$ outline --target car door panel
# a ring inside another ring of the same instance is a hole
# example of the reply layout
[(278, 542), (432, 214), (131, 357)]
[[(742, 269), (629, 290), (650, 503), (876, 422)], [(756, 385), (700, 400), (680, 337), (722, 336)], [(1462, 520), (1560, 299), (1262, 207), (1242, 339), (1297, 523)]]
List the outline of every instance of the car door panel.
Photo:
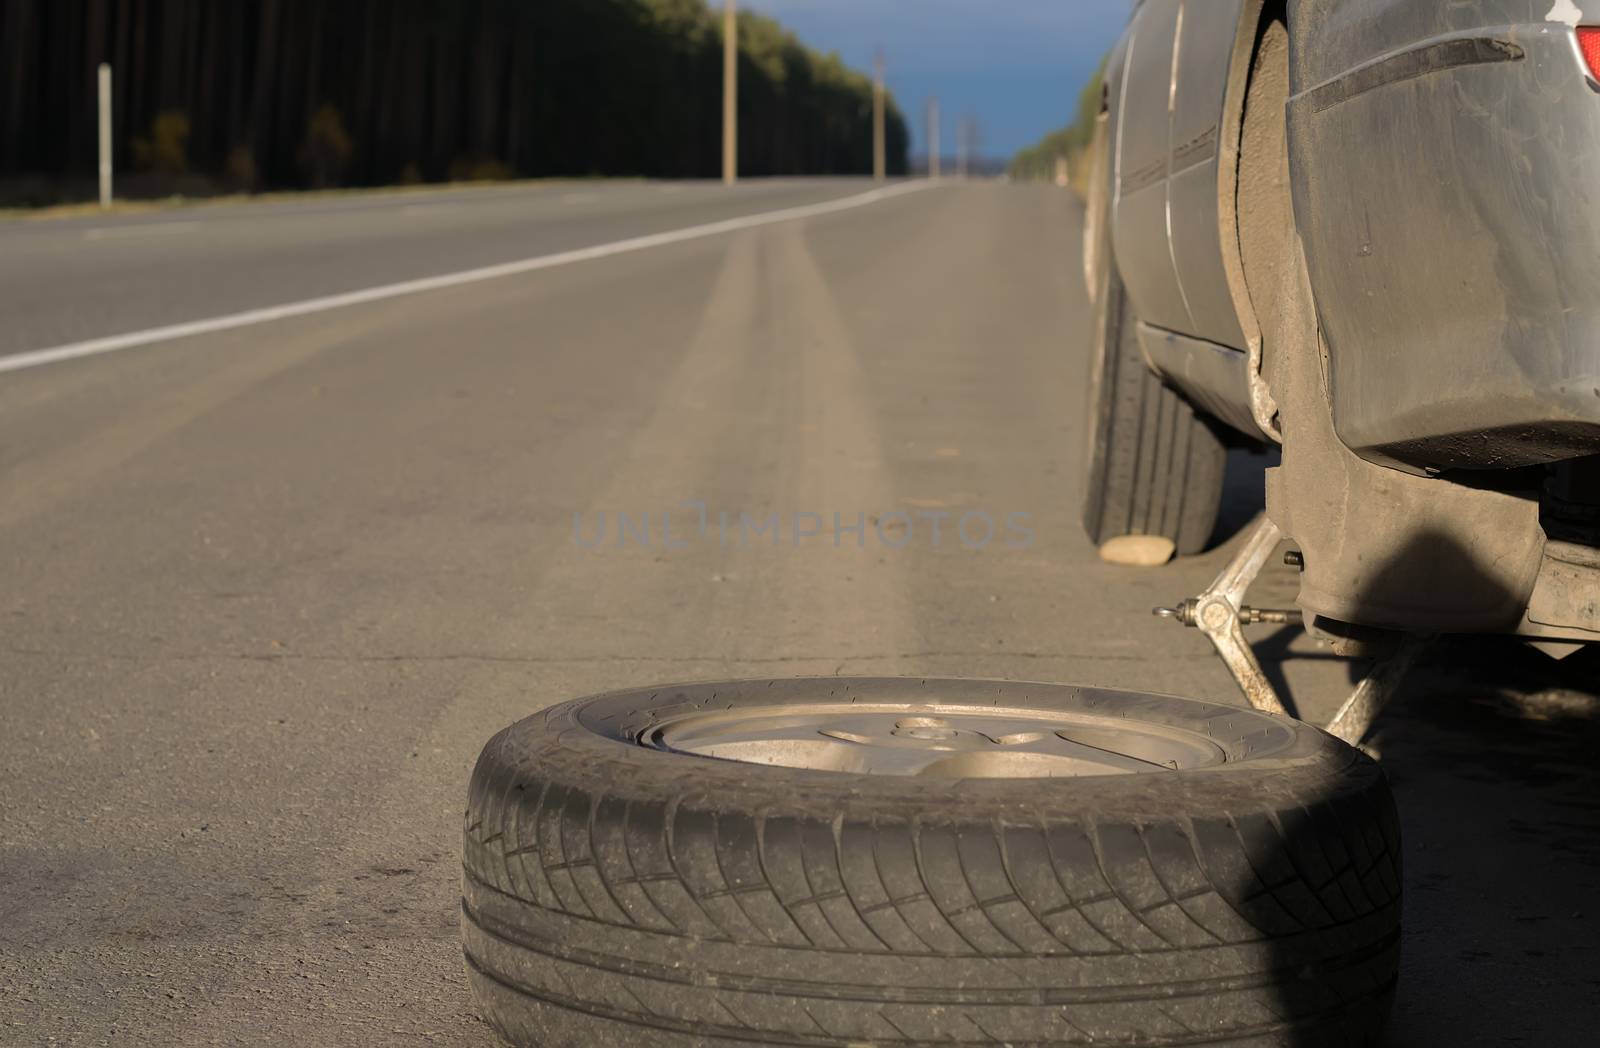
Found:
[(1232, 56), (1238, 39), (1243, 0), (1185, 0), (1178, 17), (1176, 75), (1169, 142), (1168, 215), (1174, 267), (1191, 322), (1187, 334), (1241, 350), (1246, 344), (1225, 270), (1219, 205), (1221, 138)]
[(1148, 0), (1138, 9), (1129, 32), (1122, 79), (1115, 117), (1118, 126), (1115, 189), (1112, 236), (1120, 273), (1140, 317), (1149, 324), (1185, 332), (1192, 326), (1171, 256), (1167, 202), (1171, 88), (1176, 28), (1182, 0)]
[(1246, 345), (1224, 265), (1219, 198), (1219, 168), (1229, 74), (1245, 0), (1148, 0), (1139, 7), (1129, 31), (1124, 73), (1116, 118), (1119, 129), (1113, 238), (1125, 283), (1143, 321), (1240, 350)]

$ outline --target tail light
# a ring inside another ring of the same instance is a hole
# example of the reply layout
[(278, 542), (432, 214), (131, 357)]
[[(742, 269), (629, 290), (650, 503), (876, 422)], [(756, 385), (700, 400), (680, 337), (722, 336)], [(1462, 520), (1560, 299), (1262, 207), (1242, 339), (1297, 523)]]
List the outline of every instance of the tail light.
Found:
[(1600, 80), (1600, 27), (1579, 27), (1577, 31), (1577, 39), (1592, 76)]

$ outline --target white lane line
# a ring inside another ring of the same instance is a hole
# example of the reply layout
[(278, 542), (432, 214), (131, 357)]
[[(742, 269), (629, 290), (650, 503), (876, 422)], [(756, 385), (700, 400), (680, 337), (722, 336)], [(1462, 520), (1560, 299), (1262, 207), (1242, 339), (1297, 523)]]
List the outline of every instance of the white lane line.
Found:
[(278, 305), (25, 352), (0, 357), (0, 373), (8, 372), (247, 326), (597, 259), (782, 222), (807, 218), (864, 206), (887, 198), (927, 188), (933, 183), (923, 180), (877, 189), (835, 200), (756, 214), (578, 249)]
[(124, 239), (145, 236), (157, 236), (183, 234), (195, 231), (200, 227), (200, 223), (192, 221), (143, 224), (128, 226), (91, 228), (83, 232), (83, 240), (90, 241)]
[(0, 373), (231, 329), (575, 263), (787, 221), (802, 219), (863, 206), (880, 200), (930, 187), (928, 182), (918, 181), (877, 189), (844, 198), (741, 217), (557, 253), (235, 313), (0, 357)]

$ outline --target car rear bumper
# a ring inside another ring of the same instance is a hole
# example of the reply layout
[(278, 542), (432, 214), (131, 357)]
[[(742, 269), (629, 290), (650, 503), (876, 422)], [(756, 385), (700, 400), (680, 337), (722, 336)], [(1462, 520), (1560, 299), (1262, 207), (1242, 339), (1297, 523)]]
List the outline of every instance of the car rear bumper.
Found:
[(1415, 471), (1454, 468), (1509, 468), (1600, 452), (1600, 88), (1589, 76), (1571, 28), (1556, 23), (1488, 27), (1434, 36), (1373, 59), (1318, 84), (1302, 85), (1290, 101), (1289, 132), (1296, 221), (1303, 237), (1326, 345), (1326, 371), (1338, 437), (1363, 457)]

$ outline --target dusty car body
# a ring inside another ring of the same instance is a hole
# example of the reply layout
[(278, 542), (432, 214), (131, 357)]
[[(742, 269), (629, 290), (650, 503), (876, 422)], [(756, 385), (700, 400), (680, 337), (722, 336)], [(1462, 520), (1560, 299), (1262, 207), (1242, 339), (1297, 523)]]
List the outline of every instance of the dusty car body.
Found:
[(1282, 443), (1282, 465), (1268, 472), (1267, 513), (1303, 550), (1302, 608), (1321, 624), (1409, 631), (1519, 633), (1559, 656), (1600, 638), (1600, 235), (1600, 84), (1584, 50), (1586, 25), (1600, 26), (1600, 1), (1498, 0), (1444, 4), (1418, 0), (1142, 0), (1108, 63), (1088, 240), (1090, 273), (1115, 265), (1136, 317), (1143, 362), (1209, 418), (1247, 439)]

